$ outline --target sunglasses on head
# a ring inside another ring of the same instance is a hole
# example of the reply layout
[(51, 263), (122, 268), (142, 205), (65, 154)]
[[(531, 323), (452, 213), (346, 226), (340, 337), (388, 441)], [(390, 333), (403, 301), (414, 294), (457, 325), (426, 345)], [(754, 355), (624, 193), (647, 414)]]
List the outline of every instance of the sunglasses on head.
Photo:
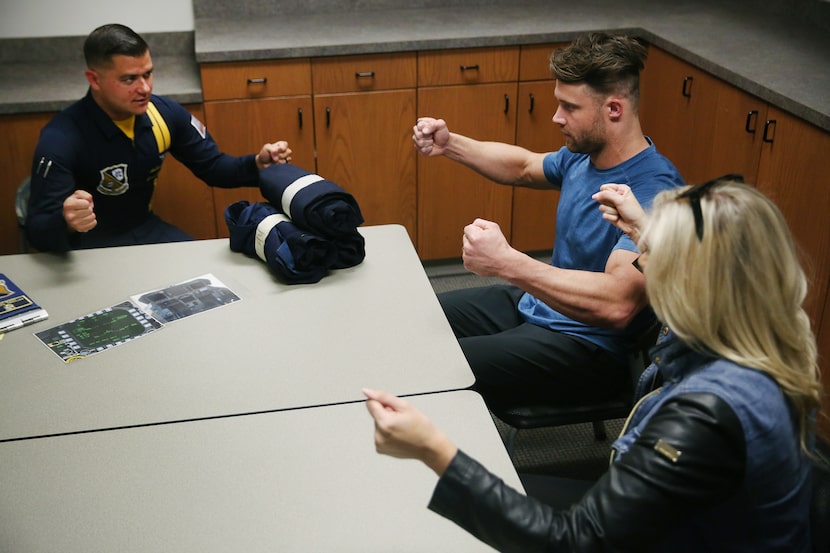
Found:
[(703, 196), (717, 184), (723, 181), (739, 182), (743, 184), (744, 180), (743, 175), (739, 174), (727, 174), (687, 189), (679, 194), (676, 199), (688, 198), (692, 209), (695, 223), (695, 229), (698, 240), (702, 240), (703, 234), (703, 216), (700, 201)]
[[(717, 184), (721, 182), (745, 182), (742, 174), (727, 174), (701, 184), (689, 188), (677, 195), (676, 199), (688, 198), (692, 209), (694, 218), (696, 235), (699, 241), (703, 239), (703, 217), (700, 200), (705, 194)], [(648, 253), (647, 251), (643, 251), (632, 263), (635, 268), (642, 273)]]

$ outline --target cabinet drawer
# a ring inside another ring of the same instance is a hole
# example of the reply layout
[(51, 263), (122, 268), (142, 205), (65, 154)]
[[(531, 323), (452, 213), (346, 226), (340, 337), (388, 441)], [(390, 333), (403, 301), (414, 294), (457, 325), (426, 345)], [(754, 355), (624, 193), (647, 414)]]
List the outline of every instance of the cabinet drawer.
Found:
[(204, 101), (234, 99), (244, 99), (311, 94), (311, 79), (310, 62), (307, 58), (298, 60), (214, 63), (204, 64), (200, 67)]
[(516, 81), (518, 77), (519, 57), (519, 47), (464, 49), (429, 52), (422, 52), (418, 54), (418, 86), (455, 85), (494, 82)]
[(554, 79), (550, 70), (550, 57), (553, 51), (567, 45), (567, 43), (558, 43), (554, 44), (548, 44), (525, 46), (521, 46), (519, 81), (528, 81)]
[(414, 88), (416, 84), (416, 53), (409, 54), (379, 55), (367, 55), (319, 58), (312, 60), (312, 73), (313, 89), (315, 94), (326, 93), (356, 92), (405, 88)]

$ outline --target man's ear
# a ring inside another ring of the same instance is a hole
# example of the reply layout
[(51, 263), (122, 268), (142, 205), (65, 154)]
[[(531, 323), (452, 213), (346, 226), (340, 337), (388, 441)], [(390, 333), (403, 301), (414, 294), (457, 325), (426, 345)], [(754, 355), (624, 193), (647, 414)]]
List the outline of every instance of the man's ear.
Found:
[(94, 90), (100, 90), (99, 76), (97, 72), (91, 69), (86, 69), (84, 74), (89, 84)]
[(623, 101), (621, 99), (614, 97), (610, 97), (607, 101), (605, 106), (610, 119), (613, 121), (618, 121), (622, 116), (624, 109)]

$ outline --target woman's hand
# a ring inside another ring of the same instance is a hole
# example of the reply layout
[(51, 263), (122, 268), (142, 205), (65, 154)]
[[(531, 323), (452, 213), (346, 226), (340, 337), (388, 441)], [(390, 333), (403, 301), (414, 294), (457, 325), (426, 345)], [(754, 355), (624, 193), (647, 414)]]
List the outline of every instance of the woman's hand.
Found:
[(609, 183), (601, 185), (600, 190), (591, 197), (600, 204), (599, 208), (602, 213), (603, 219), (614, 225), (637, 242), (648, 217), (628, 185)]
[(419, 459), (441, 476), (457, 453), (457, 447), (422, 413), (413, 407), (406, 401), (384, 391), (364, 389), (363, 393), (367, 398), (367, 408), (375, 422), (375, 443), (377, 452), (383, 454), (402, 459)]

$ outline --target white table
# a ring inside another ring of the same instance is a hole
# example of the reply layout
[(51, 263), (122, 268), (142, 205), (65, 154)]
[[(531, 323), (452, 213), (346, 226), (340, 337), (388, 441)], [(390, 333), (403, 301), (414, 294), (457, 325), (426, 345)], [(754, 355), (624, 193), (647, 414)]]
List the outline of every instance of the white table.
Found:
[[(454, 552), (493, 551), (458, 527), (426, 508), (436, 481), (434, 473), (419, 462), (394, 459), (374, 453), (372, 421), (362, 402), (340, 405), (5, 442), (0, 445), (0, 551), (35, 553), (146, 552), (174, 551), (178, 553), (275, 552)], [(480, 396), (467, 390), (408, 398), (462, 448), (520, 491), (522, 486)]]
[[(276, 280), (263, 262), (231, 251), (226, 240), (219, 240), (75, 251), (63, 257), (50, 254), (0, 256), (0, 271), (6, 274), (49, 311), (50, 319), (6, 334), (0, 344), (0, 441), (84, 431), (360, 401), (362, 387), (383, 388), (400, 395), (462, 389), (473, 384), (473, 375), (451, 331), (404, 228), (395, 224), (359, 229), (366, 239), (366, 260), (354, 268), (338, 270), (313, 285), (284, 285)], [(172, 323), (158, 331), (90, 357), (67, 364), (35, 338), (34, 333), (121, 302), (133, 295), (181, 282), (210, 272), (243, 300)]]

